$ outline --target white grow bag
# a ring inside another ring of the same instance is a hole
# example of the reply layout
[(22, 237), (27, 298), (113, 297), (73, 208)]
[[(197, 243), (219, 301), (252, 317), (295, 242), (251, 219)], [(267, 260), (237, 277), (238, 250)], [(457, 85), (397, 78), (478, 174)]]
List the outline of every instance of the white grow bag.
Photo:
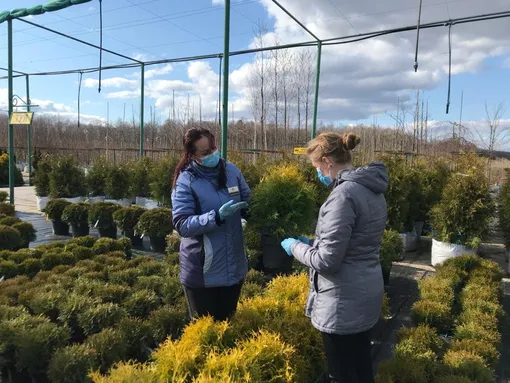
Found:
[(84, 199), (84, 197), (76, 197), (72, 198), (63, 198), (61, 199), (69, 202), (72, 203), (78, 203), (83, 201)]
[(434, 267), (442, 263), (448, 259), (454, 258), (466, 254), (476, 254), (476, 250), (463, 245), (453, 244), (437, 241), (433, 239), (432, 242), (432, 248), (431, 263)]
[(37, 206), (38, 210), (41, 211), (45, 208), (49, 200), (49, 197), (42, 197), (36, 196)]
[(418, 247), (418, 237), (414, 228), (413, 231), (406, 233), (400, 233), (400, 238), (401, 236), (404, 246), (404, 250), (407, 254), (409, 252), (413, 252), (417, 251)]

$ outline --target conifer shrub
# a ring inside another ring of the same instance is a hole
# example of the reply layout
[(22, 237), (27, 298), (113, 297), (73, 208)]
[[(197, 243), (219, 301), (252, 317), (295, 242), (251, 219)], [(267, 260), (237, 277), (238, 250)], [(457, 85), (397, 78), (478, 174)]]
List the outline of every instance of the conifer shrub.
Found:
[(110, 367), (111, 367), (116, 363), (122, 361), (126, 357), (128, 346), (122, 334), (119, 330), (111, 328), (106, 328), (99, 332), (88, 337), (84, 344), (95, 350), (96, 362), (99, 364), (101, 373), (106, 373)]
[(87, 307), (77, 315), (78, 323), (83, 332), (87, 336), (100, 332), (104, 329), (115, 325), (123, 318), (127, 316), (127, 312), (117, 304), (109, 303), (101, 303), (96, 305)]
[(121, 305), (126, 309), (127, 313), (131, 316), (141, 318), (145, 318), (155, 309), (160, 306), (160, 299), (153, 291), (145, 289), (139, 290), (134, 289), (132, 294), (127, 297)]
[(98, 372), (93, 372), (89, 375), (94, 383), (136, 383), (140, 382), (149, 383), (160, 383), (156, 376), (154, 368), (150, 365), (137, 363), (131, 361), (117, 364), (114, 369), (111, 370), (109, 375), (102, 375)]
[(87, 375), (98, 368), (98, 364), (96, 360), (96, 351), (88, 345), (80, 344), (74, 344), (63, 348), (56, 350), (51, 359), (48, 370), (48, 377), (52, 383), (80, 383), (87, 382)]
[(135, 360), (142, 362), (144, 362), (149, 358), (154, 342), (152, 335), (153, 333), (149, 323), (138, 318), (132, 318), (128, 317), (121, 320), (116, 327), (122, 336), (126, 343), (126, 359)]
[(461, 375), (465, 376), (474, 382), (483, 383), (490, 383), (494, 382), (493, 370), (486, 366), (484, 359), (480, 356), (474, 353), (464, 350), (453, 351), (455, 350), (450, 350), (445, 354), (443, 362), (448, 367), (457, 375)]
[(152, 333), (152, 337), (157, 345), (169, 338), (175, 340), (181, 335), (184, 328), (189, 322), (189, 314), (185, 305), (169, 305), (167, 306), (163, 306), (151, 312), (147, 320)]

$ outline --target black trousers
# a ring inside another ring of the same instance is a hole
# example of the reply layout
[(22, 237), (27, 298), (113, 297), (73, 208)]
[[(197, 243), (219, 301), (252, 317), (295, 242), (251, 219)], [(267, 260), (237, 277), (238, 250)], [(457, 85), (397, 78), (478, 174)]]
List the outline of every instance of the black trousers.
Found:
[(374, 378), (372, 369), (371, 346), (371, 331), (369, 330), (364, 332), (355, 334), (343, 335), (330, 334), (322, 333), (324, 348), (326, 354), (330, 379), (329, 381), (333, 383), (374, 383)]
[(242, 281), (241, 283), (227, 287), (199, 288), (191, 288), (184, 285), (184, 290), (187, 301), (191, 319), (209, 315), (219, 322), (230, 318), (236, 311), (243, 283)]

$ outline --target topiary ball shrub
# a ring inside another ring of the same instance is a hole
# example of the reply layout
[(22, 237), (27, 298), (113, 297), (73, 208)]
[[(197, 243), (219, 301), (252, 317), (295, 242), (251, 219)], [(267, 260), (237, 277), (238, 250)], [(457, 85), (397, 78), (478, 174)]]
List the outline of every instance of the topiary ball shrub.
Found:
[(0, 203), (2, 203), (6, 202), (9, 196), (8, 192), (2, 191), (0, 191)]
[(123, 207), (113, 213), (113, 218), (118, 228), (127, 236), (130, 234), (135, 235), (135, 228), (139, 220), (140, 216), (146, 212), (147, 210), (139, 206), (134, 205), (129, 207)]
[(15, 206), (10, 204), (4, 203), (0, 203), (0, 214), (2, 214), (6, 216), (15, 216)]
[(130, 195), (140, 197), (149, 197), (150, 193), (150, 179), (153, 167), (154, 167), (154, 162), (151, 158), (147, 157), (142, 157), (131, 163), (132, 182), (130, 188)]
[(17, 222), (19, 223), (15, 223), (12, 227), (17, 230), (19, 231), (21, 238), (21, 242), (20, 246), (23, 248), (28, 248), (30, 243), (31, 242), (35, 241), (37, 239), (35, 227), (30, 223), (28, 222)]
[(157, 162), (152, 169), (150, 177), (151, 182), (150, 187), (151, 193), (155, 200), (166, 206), (170, 206), (171, 202), (172, 182), (175, 169), (179, 161), (179, 159), (169, 157), (165, 157)]
[(82, 246), (77, 246), (70, 250), (68, 251), (73, 254), (76, 258), (79, 261), (90, 260), (93, 258), (94, 254), (92, 249), (88, 247)]
[(93, 236), (89, 235), (84, 237), (74, 238), (72, 239), (67, 242), (68, 245), (72, 244), (76, 244), (76, 245), (85, 247), (90, 248), (92, 248), (96, 241), (97, 239)]
[(46, 253), (42, 256), (41, 260), (44, 270), (51, 270), (55, 267), (61, 265), (74, 265), (77, 260), (73, 254), (69, 252), (62, 252), (60, 253), (51, 251)]
[(174, 233), (171, 233), (166, 237), (167, 243), (166, 253), (168, 254), (177, 253), (180, 251), (181, 238), (178, 234)]
[(21, 246), (22, 238), (20, 232), (14, 228), (4, 225), (0, 225), (0, 250), (18, 250)]
[(126, 358), (144, 362), (150, 357), (151, 350), (155, 344), (152, 335), (151, 327), (149, 323), (138, 318), (123, 318), (116, 328), (121, 334), (127, 345), (126, 354)]
[(415, 325), (426, 324), (433, 328), (437, 329), (438, 332), (443, 333), (449, 333), (453, 326), (453, 317), (451, 308), (447, 303), (430, 300), (421, 300), (414, 303), (411, 310), (411, 316)]
[(107, 202), (99, 202), (90, 206), (88, 219), (90, 226), (105, 229), (116, 227), (116, 224), (114, 220), (113, 216), (115, 212), (121, 209), (121, 206), (115, 203)]
[(252, 283), (261, 286), (265, 286), (266, 284), (266, 279), (264, 273), (254, 270), (249, 270), (249, 271), (245, 279), (246, 284), (247, 283)]
[(85, 345), (91, 348), (95, 351), (96, 360), (100, 366), (100, 370), (102, 373), (106, 373), (112, 365), (125, 359), (128, 348), (128, 346), (122, 334), (118, 329), (107, 328), (87, 338)]
[(48, 219), (58, 221), (62, 219), (62, 215), (65, 208), (72, 204), (68, 201), (63, 199), (53, 199), (49, 201), (43, 211), (46, 215)]
[(116, 200), (120, 200), (126, 198), (130, 196), (131, 174), (130, 170), (128, 169), (126, 165), (115, 165), (110, 167), (106, 179), (106, 193), (110, 199)]
[(49, 176), (50, 198), (72, 198), (86, 196), (87, 194), (87, 188), (85, 174), (83, 169), (79, 167), (76, 156), (72, 155), (65, 156), (55, 156), (52, 162), (52, 168)]
[(241, 300), (245, 300), (254, 297), (263, 295), (264, 291), (264, 289), (260, 284), (248, 282), (245, 282), (242, 287), (240, 298)]
[(74, 203), (66, 207), (63, 211), (62, 216), (62, 220), (66, 222), (71, 225), (87, 224), (89, 211), (91, 205), (84, 202)]
[(116, 240), (109, 238), (99, 238), (95, 243), (92, 248), (93, 253), (97, 255), (101, 254), (105, 254), (109, 252), (119, 250), (118, 245)]
[(51, 382), (58, 383), (80, 383), (87, 382), (87, 376), (91, 371), (95, 370), (100, 366), (96, 360), (96, 351), (88, 345), (80, 344), (75, 344), (57, 350), (53, 355), (50, 362), (48, 370), (48, 376)]
[(136, 232), (142, 234), (146, 236), (160, 238), (166, 238), (173, 230), (172, 217), (172, 213), (171, 209), (163, 207), (152, 209), (147, 211), (141, 215), (138, 223), (136, 227)]
[(41, 260), (39, 259), (32, 258), (28, 258), (23, 261), (19, 266), (19, 268), (22, 273), (30, 278), (34, 278), (42, 269), (43, 266)]
[(90, 196), (105, 196), (106, 192), (106, 179), (108, 175), (109, 171), (109, 165), (107, 159), (103, 157), (97, 157), (93, 162), (92, 166), (88, 170), (86, 177), (86, 181), (87, 183)]
[(462, 375), (468, 377), (472, 382), (483, 383), (490, 383), (494, 382), (493, 371), (485, 365), (484, 359), (480, 356), (465, 350), (453, 351), (455, 350), (450, 350), (446, 353), (443, 361), (445, 365), (451, 368), (456, 375)]
[(461, 340), (454, 340), (451, 344), (450, 348), (454, 351), (465, 351), (482, 357), (485, 362), (488, 366), (495, 367), (499, 361), (500, 357), (500, 353), (494, 345), (488, 342), (482, 340), (472, 339), (463, 339)]
[(16, 277), (20, 272), (21, 267), (14, 262), (9, 260), (1, 260), (0, 263), (0, 276), (1, 276), (7, 279)]

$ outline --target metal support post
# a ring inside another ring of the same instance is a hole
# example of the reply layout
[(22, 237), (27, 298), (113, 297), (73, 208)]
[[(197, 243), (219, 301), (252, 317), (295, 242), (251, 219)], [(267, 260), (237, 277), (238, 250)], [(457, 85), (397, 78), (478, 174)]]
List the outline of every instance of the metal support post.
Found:
[[(8, 21), (8, 112), (9, 122), (13, 112), (13, 50), (12, 37), (12, 19), (9, 18)], [(14, 177), (15, 175), (14, 168), (15, 164), (14, 157), (14, 150), (13, 125), (9, 123), (8, 127), (8, 143), (9, 165), (9, 199), (11, 204), (14, 204), (14, 185), (15, 181)]]
[(224, 14), (224, 43), (223, 66), (223, 89), (222, 112), (222, 137), (221, 152), (222, 156), (226, 161), (227, 157), (228, 131), (228, 110), (229, 88), (229, 74), (230, 28), (230, 0), (224, 0), (225, 5)]
[(140, 113), (140, 157), (144, 157), (144, 94), (145, 72), (145, 64), (141, 63), (141, 92)]
[[(32, 160), (31, 139), (31, 124), (27, 125), (27, 146), (28, 168), (28, 172), (29, 184), (31, 187), (32, 183), (31, 177), (32, 173)], [(26, 75), (26, 97), (27, 107), (26, 105), (27, 112), (30, 112), (30, 90), (29, 75)]]
[(316, 79), (315, 90), (314, 103), (314, 107), (313, 120), (312, 127), (311, 138), (314, 139), (316, 135), (317, 122), (318, 108), (318, 103), (320, 84), (321, 61), (322, 49), (322, 42), (318, 40), (317, 51), (317, 58)]

